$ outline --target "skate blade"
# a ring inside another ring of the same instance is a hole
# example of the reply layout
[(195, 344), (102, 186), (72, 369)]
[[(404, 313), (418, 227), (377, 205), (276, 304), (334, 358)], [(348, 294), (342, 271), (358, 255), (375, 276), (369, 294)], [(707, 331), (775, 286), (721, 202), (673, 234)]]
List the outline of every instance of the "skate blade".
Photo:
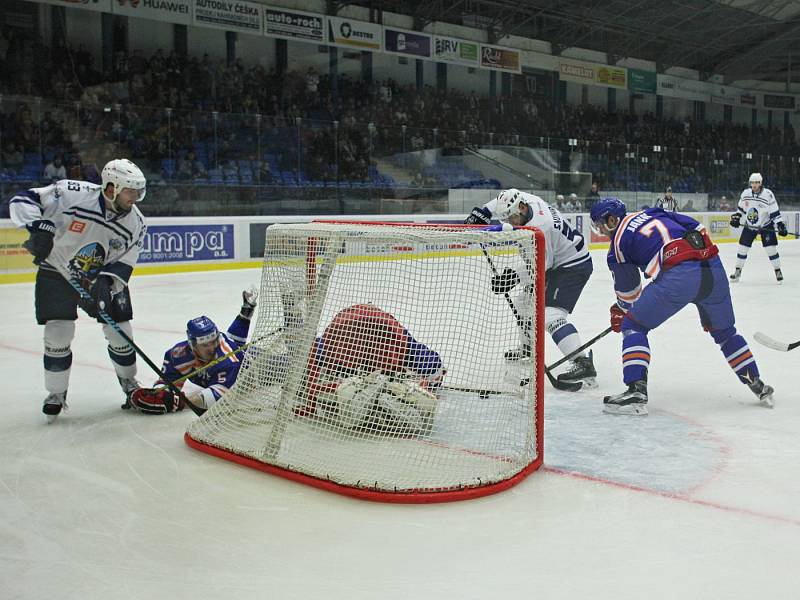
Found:
[(598, 387), (596, 380), (593, 376), (588, 378), (580, 379), (558, 379), (559, 383), (572, 384), (582, 384), (581, 389), (589, 389)]
[(773, 396), (769, 396), (765, 398), (760, 400), (757, 404), (759, 406), (771, 409), (775, 408), (774, 407), (774, 399), (771, 397)]
[(57, 419), (59, 415), (46, 415), (46, 420), (47, 424), (51, 424), (55, 422)]
[(603, 412), (607, 414), (641, 416), (646, 416), (648, 413), (647, 404), (635, 404), (637, 403), (621, 406), (608, 404), (604, 404)]

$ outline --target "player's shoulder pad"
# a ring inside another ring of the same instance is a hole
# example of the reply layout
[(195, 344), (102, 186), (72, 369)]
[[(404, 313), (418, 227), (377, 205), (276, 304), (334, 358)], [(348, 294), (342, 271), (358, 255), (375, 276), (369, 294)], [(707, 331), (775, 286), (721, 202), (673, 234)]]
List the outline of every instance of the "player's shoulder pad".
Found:
[(189, 357), (188, 342), (184, 341), (177, 344), (175, 344), (168, 352), (171, 358), (178, 360), (184, 358)]

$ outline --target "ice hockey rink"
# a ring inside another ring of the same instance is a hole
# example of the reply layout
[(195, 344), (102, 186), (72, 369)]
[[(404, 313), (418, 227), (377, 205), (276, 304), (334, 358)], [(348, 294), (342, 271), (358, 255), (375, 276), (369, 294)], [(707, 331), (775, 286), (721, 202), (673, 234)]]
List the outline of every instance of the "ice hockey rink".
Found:
[[(347, 498), (274, 477), (196, 452), (184, 444), (183, 433), (195, 416), (189, 411), (155, 418), (120, 410), (121, 394), (107, 356), (100, 326), (82, 314), (78, 322), (68, 412), (50, 426), (42, 415), (41, 330), (33, 319), (33, 284), (0, 286), (5, 318), (0, 328), (0, 375), (5, 383), (0, 443), (0, 598), (168, 598), (276, 598), (280, 599), (485, 598), (749, 598), (794, 599), (800, 597), (800, 400), (798, 390), (799, 350), (783, 354), (756, 344), (752, 334), (759, 330), (786, 341), (800, 339), (800, 242), (780, 241), (785, 282), (778, 286), (761, 245), (754, 245), (741, 282), (731, 287), (739, 326), (758, 359), (763, 379), (775, 387), (775, 410), (758, 407), (751, 392), (738, 382), (690, 306), (651, 335), (650, 415), (644, 418), (603, 415), (602, 395), (621, 391), (620, 336), (609, 334), (594, 346), (599, 388), (572, 394), (545, 387), (545, 467), (509, 491), (477, 500), (437, 505), (384, 505)], [(167, 347), (182, 338), (185, 320), (203, 313), (226, 324), (238, 309), (241, 289), (261, 279), (258, 269), (133, 278), (135, 340), (156, 361)], [(603, 252), (593, 251), (595, 271), (573, 317), (585, 340), (606, 328), (613, 291)], [(730, 271), (736, 245), (725, 244), (720, 253)], [(155, 378), (139, 360), (140, 381), (149, 385)], [(560, 356), (547, 341), (547, 364)]]

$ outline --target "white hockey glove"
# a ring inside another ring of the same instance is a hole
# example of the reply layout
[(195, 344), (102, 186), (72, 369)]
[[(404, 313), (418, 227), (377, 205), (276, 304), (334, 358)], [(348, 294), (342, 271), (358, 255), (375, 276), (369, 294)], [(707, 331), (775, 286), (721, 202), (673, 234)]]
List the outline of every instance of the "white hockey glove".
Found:
[(250, 321), (257, 305), (257, 300), (259, 292), (255, 286), (252, 286), (242, 292), (243, 303), (240, 312), (240, 316)]

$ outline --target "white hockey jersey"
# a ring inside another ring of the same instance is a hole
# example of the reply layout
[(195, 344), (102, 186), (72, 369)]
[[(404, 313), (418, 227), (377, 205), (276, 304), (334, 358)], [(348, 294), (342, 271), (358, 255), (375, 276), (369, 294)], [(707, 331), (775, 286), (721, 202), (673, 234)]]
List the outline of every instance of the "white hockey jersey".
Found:
[[(556, 268), (569, 268), (585, 262), (591, 260), (587, 246), (581, 233), (573, 228), (558, 210), (548, 204), (539, 197), (528, 193), (520, 192), (520, 199), (530, 206), (532, 216), (525, 225), (536, 227), (543, 232), (545, 240), (545, 270)], [(483, 207), (494, 214), (497, 207), (497, 199), (493, 199)]]
[(777, 202), (773, 193), (768, 189), (763, 187), (759, 193), (753, 193), (751, 188), (747, 187), (741, 194), (736, 211), (741, 215), (741, 224), (751, 229), (760, 229), (773, 223), (782, 222), (782, 217)]
[(10, 200), (10, 217), (17, 227), (24, 227), (37, 220), (45, 219), (53, 222), (56, 228), (53, 249), (40, 268), (70, 273), (81, 281), (94, 279), (101, 274), (113, 276), (121, 285), (126, 285), (138, 258), (146, 229), (144, 217), (135, 205), (128, 213), (118, 214), (110, 210), (99, 185), (83, 181), (61, 180), (51, 185), (18, 193)]

